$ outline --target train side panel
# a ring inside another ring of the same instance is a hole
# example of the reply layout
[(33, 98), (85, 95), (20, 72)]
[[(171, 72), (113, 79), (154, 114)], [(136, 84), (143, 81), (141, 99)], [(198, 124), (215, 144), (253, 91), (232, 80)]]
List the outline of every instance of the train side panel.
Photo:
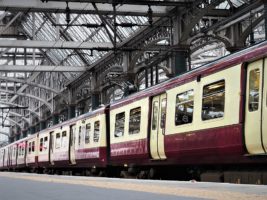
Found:
[(10, 163), (10, 167), (13, 169), (15, 169), (17, 165), (17, 144), (15, 143), (13, 143), (11, 148)]
[(37, 141), (38, 146), (36, 150), (38, 151), (38, 166), (41, 167), (47, 168), (50, 165), (49, 160), (49, 146), (50, 136), (48, 131), (44, 131), (39, 133)]
[(145, 97), (147, 98), (140, 99), (124, 105), (123, 103), (118, 105), (111, 106), (110, 115), (110, 159), (112, 164), (115, 165), (142, 164), (148, 161), (150, 157), (149, 153), (148, 140), (148, 130), (149, 108), (150, 106), (149, 97)]
[(69, 150), (68, 152), (69, 146), (69, 136), (69, 127), (67, 124), (66, 126), (58, 127), (57, 128), (53, 130), (53, 134), (54, 140), (51, 145), (54, 145), (49, 148), (53, 148), (52, 156), (54, 165), (56, 167), (61, 167), (68, 166), (69, 164)]
[(0, 148), (0, 169), (4, 168), (3, 167), (4, 157), (4, 148)]
[(199, 83), (197, 80), (180, 86), (167, 91), (168, 100), (167, 109), (167, 114), (165, 136), (165, 149), (168, 160), (172, 160), (180, 164), (212, 163), (233, 162), (237, 162), (236, 157), (244, 154), (242, 142), (242, 126), (239, 122), (241, 86), (241, 64), (233, 67), (229, 68), (207, 76), (203, 74)]
[(37, 168), (38, 166), (38, 146), (39, 148), (38, 141), (38, 134), (36, 134), (31, 136), (30, 136), (27, 141), (27, 150), (26, 161), (26, 165), (29, 167)]
[(107, 149), (106, 126), (107, 126), (106, 122), (105, 109), (100, 109), (102, 110), (96, 111), (93, 115), (83, 119), (79, 120), (76, 124), (76, 130), (75, 153), (75, 159), (77, 167), (105, 167), (107, 163)]
[(27, 139), (23, 139), (23, 140), (18, 141), (18, 149), (17, 164), (17, 168), (25, 168), (26, 166), (26, 155), (27, 143)]

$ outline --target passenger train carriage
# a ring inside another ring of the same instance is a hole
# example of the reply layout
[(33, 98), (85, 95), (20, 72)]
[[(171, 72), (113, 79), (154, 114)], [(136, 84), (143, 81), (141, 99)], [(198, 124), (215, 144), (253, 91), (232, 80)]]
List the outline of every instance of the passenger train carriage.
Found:
[[(165, 170), (170, 166), (178, 169), (182, 166), (197, 169), (201, 168), (202, 172), (212, 169), (219, 171), (220, 176), (226, 180), (232, 170), (258, 171), (258, 176), (261, 182), (267, 184), (267, 99), (267, 41), (221, 59), (209, 64), (186, 73), (106, 106), (49, 128), (0, 149), (0, 169), (11, 169), (31, 168), (38, 169), (60, 169), (64, 171), (81, 171), (98, 168), (103, 170), (122, 171), (128, 168), (129, 173), (143, 175), (156, 168)], [(205, 180), (205, 176), (200, 176)]]

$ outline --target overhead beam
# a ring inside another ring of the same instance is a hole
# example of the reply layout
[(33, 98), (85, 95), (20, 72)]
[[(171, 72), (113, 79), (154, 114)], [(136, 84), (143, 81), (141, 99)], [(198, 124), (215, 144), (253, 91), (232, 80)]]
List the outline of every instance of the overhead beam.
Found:
[[(3, 71), (10, 72), (82, 72), (86, 71), (86, 67), (82, 66), (59, 66), (41, 65), (35, 65), (37, 66), (31, 65), (0, 65), (0, 71), (5, 72)], [(23, 81), (26, 83), (24, 84), (29, 84), (31, 82), (27, 81)], [(1, 76), (0, 79), (2, 79)], [(32, 83), (31, 85), (33, 85)], [(37, 87), (39, 87), (38, 85)], [(46, 87), (45, 89), (47, 89)]]
[(16, 94), (16, 95), (28, 97), (34, 99), (43, 103), (49, 108), (51, 112), (53, 111), (52, 106), (52, 105), (45, 100), (41, 98), (34, 95), (23, 93), (12, 91), (10, 90), (0, 89), (0, 92), (5, 93), (12, 94)]
[[(9, 102), (3, 101), (0, 100), (0, 104), (12, 106), (17, 106), (21, 107), (22, 105), (17, 104)], [(36, 112), (28, 108), (27, 111), (28, 111), (33, 114), (37, 116), (39, 119), (40, 117), (39, 113)]]
[(9, 137), (10, 136), (9, 133), (1, 131), (0, 130), (0, 134), (5, 135)]
[[(87, 2), (96, 3), (100, 3), (105, 4), (103, 3), (110, 4), (118, 4), (137, 5), (145, 5), (164, 6), (184, 6), (189, 4), (190, 3), (194, 2), (194, 0), (184, 0), (174, 1), (164, 0), (166, 1), (158, 0), (149, 0), (151, 1), (143, 0), (111, 0), (113, 1), (107, 0), (68, 0), (68, 2)], [(64, 2), (67, 0), (39, 0), (42, 2)]]
[(30, 120), (25, 117), (24, 116), (20, 114), (15, 112), (9, 111), (8, 119), (9, 118), (12, 116), (18, 117), (22, 120), (23, 120), (28, 123), (30, 123)]
[(256, 12), (262, 10), (264, 10), (263, 9), (262, 1), (260, 0), (257, 1), (256, 1), (247, 5), (241, 9), (237, 11), (229, 17), (225, 19), (218, 22), (212, 26), (206, 29), (205, 28), (205, 32), (212, 31), (210, 30), (220, 31), (229, 27), (236, 23), (237, 23), (249, 17), (250, 15), (250, 11), (254, 10), (254, 12)]
[[(39, 12), (60, 13), (65, 13), (66, 9), (66, 1), (62, 2), (53, 2), (43, 3), (39, 0), (2, 0), (0, 3), (0, 10), (8, 11), (13, 12), (25, 11), (30, 12)], [(144, 6), (132, 5), (119, 5), (117, 11), (117, 15), (143, 16), (147, 14), (148, 8)], [(82, 2), (78, 1), (80, 2), (69, 3), (69, 8), (70, 6), (71, 13), (86, 14), (97, 14), (91, 3), (87, 2)], [(166, 16), (168, 13), (168, 8), (165, 6), (153, 6), (152, 8), (154, 16), (159, 17)], [(97, 4), (100, 13), (104, 15), (108, 15), (112, 14), (112, 6), (109, 4)], [(180, 4), (183, 5), (185, 4)]]
[(64, 41), (47, 41), (29, 40), (1, 40), (0, 47), (11, 48), (32, 48), (51, 49), (95, 49), (102, 50), (109, 49), (113, 47), (112, 43), (104, 42), (84, 42)]
[[(35, 87), (39, 87), (39, 88), (47, 90), (52, 92), (56, 94), (60, 94), (60, 91), (57, 90), (47, 86), (33, 82), (28, 81), (24, 79), (15, 78), (3, 76), (0, 76), (0, 80), (4, 80), (10, 82), (21, 83), (29, 85)], [(1, 70), (1, 65), (0, 67), (0, 72)]]

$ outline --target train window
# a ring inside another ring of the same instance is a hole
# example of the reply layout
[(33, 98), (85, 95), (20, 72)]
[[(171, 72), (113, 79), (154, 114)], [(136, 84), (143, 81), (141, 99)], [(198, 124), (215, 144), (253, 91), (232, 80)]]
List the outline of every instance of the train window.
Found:
[(162, 99), (161, 104), (161, 118), (160, 127), (161, 129), (165, 128), (166, 113), (166, 106), (167, 102), (166, 98), (164, 99)]
[(85, 144), (89, 144), (90, 143), (90, 139), (91, 125), (89, 122), (88, 124), (86, 124), (85, 138)]
[(67, 147), (67, 133), (68, 132), (64, 131), (62, 133), (61, 143), (63, 148)]
[(96, 121), (94, 124), (94, 140), (93, 138), (94, 142), (98, 142), (99, 141), (100, 127), (100, 121)]
[(175, 124), (176, 126), (186, 124), (192, 123), (193, 119), (194, 103), (194, 91), (192, 90), (190, 90), (179, 94), (177, 94), (176, 99), (175, 120)]
[(130, 110), (129, 127), (129, 132), (130, 136), (132, 134), (136, 134), (140, 132), (141, 115), (141, 107), (137, 107), (139, 108), (135, 108)]
[(35, 142), (33, 140), (32, 145), (32, 152), (35, 152)]
[(22, 153), (22, 157), (25, 153), (25, 145), (24, 143), (21, 150), (22, 151), (21, 155)]
[(79, 131), (78, 135), (79, 133), (78, 138), (78, 144), (80, 147), (81, 143), (81, 136), (82, 128), (83, 127), (79, 126)]
[(250, 112), (257, 111), (259, 106), (259, 96), (260, 78), (260, 70), (258, 69), (253, 69), (255, 70), (251, 70), (249, 76), (249, 109)]
[(60, 148), (61, 144), (60, 135), (60, 133), (56, 133), (56, 142), (55, 147), (56, 149)]
[(155, 101), (153, 104), (153, 110), (152, 125), (152, 130), (156, 130), (157, 129), (158, 119), (158, 113), (159, 107), (158, 109), (159, 105), (158, 101)]
[(32, 147), (31, 142), (29, 142), (28, 149), (29, 154), (31, 154)]
[(120, 113), (116, 114), (115, 129), (115, 131), (114, 136), (117, 137), (122, 137), (124, 134), (125, 117), (125, 112)]
[(202, 108), (202, 120), (207, 120), (224, 117), (225, 92), (225, 81), (223, 80), (204, 86), (203, 89)]
[(42, 152), (44, 147), (44, 145), (43, 138), (40, 139), (40, 144), (39, 151)]
[(16, 157), (16, 147), (14, 147), (13, 150), (13, 157)]
[(48, 148), (48, 137), (46, 137), (48, 136), (44, 137), (43, 148), (43, 149), (45, 152)]

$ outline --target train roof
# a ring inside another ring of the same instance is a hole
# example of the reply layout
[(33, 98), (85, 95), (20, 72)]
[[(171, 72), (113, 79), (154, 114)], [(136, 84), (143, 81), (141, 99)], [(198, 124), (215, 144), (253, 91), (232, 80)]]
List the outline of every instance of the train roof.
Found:
[(110, 108), (114, 109), (121, 106), (135, 101), (146, 97), (155, 96), (162, 93), (167, 90), (179, 85), (186, 83), (193, 80), (198, 76), (205, 76), (211, 73), (228, 68), (229, 67), (247, 62), (253, 61), (263, 57), (267, 55), (267, 41), (262, 42), (242, 50), (232, 54), (223, 57), (212, 62), (191, 70), (173, 78), (167, 80), (159, 84), (145, 89), (139, 92), (133, 94), (123, 99), (111, 103)]

